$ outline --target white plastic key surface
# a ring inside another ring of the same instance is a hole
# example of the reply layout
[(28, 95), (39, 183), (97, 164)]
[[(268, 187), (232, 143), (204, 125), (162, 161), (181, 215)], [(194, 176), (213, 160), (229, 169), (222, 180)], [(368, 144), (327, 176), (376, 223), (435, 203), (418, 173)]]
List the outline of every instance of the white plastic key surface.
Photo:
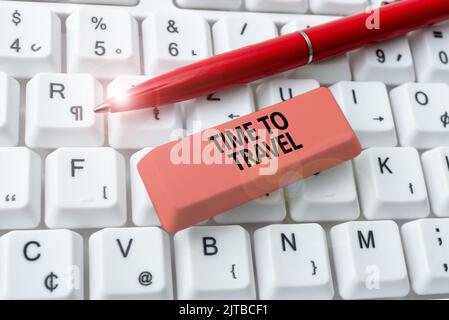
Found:
[(449, 83), (449, 47), (448, 43), (449, 35), (449, 26), (433, 26), (413, 33), (410, 37), (410, 42), (414, 58), (417, 77), (419, 82), (440, 82)]
[(117, 5), (130, 6), (137, 5), (139, 2), (139, 0), (66, 0), (66, 2), (77, 3), (99, 4), (102, 5)]
[(105, 9), (100, 10), (85, 7), (76, 9), (68, 18), (66, 23), (67, 35), (67, 71), (70, 73), (89, 73), (98, 79), (112, 79), (122, 74), (140, 74), (140, 60), (138, 26), (137, 21), (130, 14), (123, 10)]
[(232, 10), (237, 10), (241, 6), (242, 0), (175, 0), (176, 4), (183, 8), (200, 9), (211, 9)]
[(0, 148), (0, 229), (18, 229), (33, 228), (39, 225), (41, 218), (41, 159), (37, 154), (24, 147), (19, 147), (15, 148)]
[(442, 146), (449, 146), (449, 107), (447, 103), (449, 100), (449, 85), (441, 83), (408, 83), (394, 89), (390, 93), (391, 102), (396, 122), (400, 144), (404, 146), (411, 146), (424, 149)]
[(13, 300), (30, 299), (40, 300), (45, 299), (83, 299), (84, 294), (83, 285), (83, 241), (81, 235), (68, 230), (37, 230), (35, 231), (13, 231), (0, 238), (0, 299), (9, 299)]
[(272, 225), (256, 230), (254, 234), (254, 247), (258, 279), (259, 295), (261, 299), (332, 299), (334, 292), (325, 233), (322, 227), (317, 224), (294, 225)]
[[(288, 76), (293, 78), (308, 79), (314, 79), (323, 84), (328, 85), (344, 80), (348, 81), (352, 80), (351, 68), (350, 68), (348, 56), (344, 53), (343, 55), (320, 62), (298, 68), (287, 72)], [(280, 33), (283, 35), (305, 29), (341, 18), (337, 16), (327, 16), (305, 15), (300, 18), (293, 21), (283, 26)]]
[(303, 13), (307, 12), (309, 6), (307, 0), (245, 0), (245, 6), (248, 10), (253, 11), (274, 12), (297, 13)]
[(412, 148), (401, 148), (373, 148), (363, 151), (361, 155), (354, 159), (356, 175), (358, 181), (359, 193), (362, 211), (364, 215), (367, 219), (410, 219), (423, 218), (428, 216), (430, 210), (427, 196), (427, 192), (418, 152)]
[(25, 142), (29, 147), (40, 148), (76, 147), (101, 146), (104, 142), (104, 115), (93, 113), (93, 108), (102, 101), (102, 88), (99, 82), (88, 74), (58, 74), (40, 73), (27, 83), (27, 97)]
[(162, 230), (156, 227), (147, 228), (118, 228), (104, 229), (93, 234), (89, 240), (90, 297), (92, 299), (173, 299), (170, 250), (170, 241), (168, 235)]
[(353, 52), (349, 54), (351, 64), (353, 73), (353, 77), (355, 81), (381, 81), (388, 85), (399, 85), (405, 82), (413, 82), (415, 79), (415, 74), (413, 60), (410, 47), (407, 38), (400, 38), (372, 45)]
[(17, 146), (19, 139), (19, 118), (20, 96), (20, 87), (18, 82), (3, 72), (0, 72), (0, 147), (8, 147)]
[(286, 190), (286, 196), (291, 218), (295, 221), (336, 221), (357, 219), (360, 215), (360, 211), (355, 182), (353, 170), (351, 162), (345, 162), (345, 163), (298, 182), (289, 185)]
[(60, 72), (61, 68), (61, 24), (59, 19), (56, 15), (46, 8), (14, 3), (0, 3), (0, 30), (2, 30), (2, 36), (0, 39), (0, 69), (13, 77), (20, 78), (30, 78), (39, 72)]
[(158, 13), (148, 17), (143, 23), (142, 27), (145, 67), (145, 74), (157, 75), (185, 65), (199, 61), (212, 56), (211, 37), (210, 28), (207, 22), (201, 15), (189, 14)]
[(388, 92), (385, 84), (378, 82), (351, 82), (343, 81), (329, 87), (333, 94), (364, 148), (371, 147), (393, 147), (397, 145), (397, 140), (395, 126), (391, 109)]
[(152, 203), (152, 202), (147, 192), (140, 176), (137, 169), (137, 165), (140, 160), (148, 153), (153, 149), (151, 148), (145, 148), (133, 154), (130, 159), (130, 172), (131, 188), (132, 210), (132, 219), (135, 225), (140, 226), (160, 226), (160, 222)]
[(422, 162), (428, 190), (432, 211), (436, 216), (443, 217), (449, 217), (449, 147), (442, 148), (444, 147), (427, 151), (422, 154)]
[(401, 297), (408, 295), (409, 285), (406, 266), (398, 227), (394, 221), (378, 221), (374, 222), (349, 222), (333, 227), (330, 233), (338, 286), (340, 294), (343, 299), (365, 299)]
[(413, 289), (417, 294), (424, 295), (449, 293), (449, 219), (424, 219), (407, 223), (402, 226), (402, 233), (405, 251), (411, 282)]
[[(181, 113), (178, 106), (172, 105), (154, 109), (148, 109), (118, 113), (110, 113), (108, 116), (109, 145), (119, 149), (140, 149), (146, 147), (156, 147), (160, 145), (176, 139), (182, 135), (182, 122)], [(149, 77), (143, 76), (120, 76), (108, 85), (108, 97), (114, 97), (118, 96), (131, 87), (136, 85), (149, 79)]]
[(277, 78), (275, 79), (266, 80), (257, 87), (256, 92), (257, 101), (258, 105), (258, 109), (262, 109), (287, 100), (299, 95), (318, 88), (321, 86), (316, 80), (304, 79), (287, 79)]
[(218, 215), (214, 217), (215, 222), (222, 224), (231, 224), (254, 223), (281, 222), (286, 218), (286, 209), (283, 189), (281, 189), (249, 202), (243, 205)]
[(391, 3), (397, 1), (395, 0), (371, 0), (371, 8), (375, 8)]
[(124, 157), (112, 148), (61, 148), (50, 154), (46, 160), (46, 185), (45, 202), (46, 206), (45, 221), (50, 228), (88, 228), (122, 226), (126, 221), (126, 187), (125, 166)]
[(256, 298), (249, 233), (240, 226), (221, 226), (219, 227), (192, 227), (176, 233), (174, 239), (178, 299), (252, 299)]
[(327, 14), (348, 15), (364, 11), (369, 5), (369, 0), (310, 0), (310, 8), (313, 13), (318, 14)]
[(209, 95), (208, 96), (188, 101), (184, 103), (184, 108), (186, 120), (186, 129), (189, 134), (204, 130), (246, 115), (252, 112), (254, 112), (255, 108), (253, 93), (249, 86), (242, 86), (237, 88)]
[(212, 30), (214, 49), (215, 54), (219, 54), (225, 52), (261, 42), (278, 36), (278, 32), (275, 24), (270, 18), (261, 16), (243, 16), (239, 17), (235, 16), (225, 16), (213, 25)]

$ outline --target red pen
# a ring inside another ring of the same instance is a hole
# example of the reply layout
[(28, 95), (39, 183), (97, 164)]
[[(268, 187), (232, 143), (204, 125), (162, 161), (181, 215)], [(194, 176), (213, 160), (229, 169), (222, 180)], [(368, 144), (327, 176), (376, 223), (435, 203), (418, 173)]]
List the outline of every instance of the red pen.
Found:
[(97, 112), (121, 112), (162, 106), (203, 96), (237, 86), (308, 64), (321, 61), (326, 59), (367, 45), (399, 36), (422, 27), (443, 21), (449, 18), (449, 0), (402, 0), (381, 7), (370, 12), (366, 12), (347, 17), (304, 30), (236, 50), (221, 54), (158, 76), (127, 91), (122, 95), (108, 100), (94, 109)]

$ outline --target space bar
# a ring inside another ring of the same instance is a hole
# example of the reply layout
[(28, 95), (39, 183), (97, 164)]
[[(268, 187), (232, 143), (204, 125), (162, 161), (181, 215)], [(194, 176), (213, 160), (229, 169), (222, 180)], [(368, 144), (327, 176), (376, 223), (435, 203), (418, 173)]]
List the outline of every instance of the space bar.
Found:
[(64, 1), (58, 0), (36, 0), (39, 2), (48, 2), (69, 3), (89, 4), (104, 5), (112, 5), (131, 6), (135, 6), (138, 4), (140, 0), (62, 0)]

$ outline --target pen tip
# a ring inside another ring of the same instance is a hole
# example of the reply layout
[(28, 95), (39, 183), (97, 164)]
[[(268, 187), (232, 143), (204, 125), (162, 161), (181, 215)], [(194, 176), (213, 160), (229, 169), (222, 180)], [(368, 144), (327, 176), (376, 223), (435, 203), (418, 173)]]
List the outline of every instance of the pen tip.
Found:
[(101, 104), (95, 107), (94, 110), (95, 113), (103, 113), (108, 112), (110, 111), (112, 106), (108, 103), (105, 103)]

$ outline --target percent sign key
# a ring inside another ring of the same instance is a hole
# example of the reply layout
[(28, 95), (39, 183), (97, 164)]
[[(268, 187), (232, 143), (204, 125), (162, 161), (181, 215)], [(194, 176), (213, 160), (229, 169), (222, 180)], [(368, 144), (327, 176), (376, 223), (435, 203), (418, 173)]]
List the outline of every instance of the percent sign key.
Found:
[(91, 19), (91, 23), (95, 25), (94, 26), (95, 30), (107, 30), (107, 25), (104, 21), (104, 19), (105, 18), (101, 17), (92, 16)]
[[(90, 20), (93, 25), (95, 30), (107, 30), (108, 26), (103, 17), (92, 16)], [(103, 41), (101, 41), (97, 42), (98, 45), (102, 44), (100, 45), (102, 46), (98, 46), (96, 51), (95, 52), (97, 55), (102, 56), (106, 54), (106, 50), (104, 46), (103, 47), (104, 43)], [(123, 51), (122, 50), (121, 48), (118, 48), (114, 50), (117, 55), (121, 55)]]

